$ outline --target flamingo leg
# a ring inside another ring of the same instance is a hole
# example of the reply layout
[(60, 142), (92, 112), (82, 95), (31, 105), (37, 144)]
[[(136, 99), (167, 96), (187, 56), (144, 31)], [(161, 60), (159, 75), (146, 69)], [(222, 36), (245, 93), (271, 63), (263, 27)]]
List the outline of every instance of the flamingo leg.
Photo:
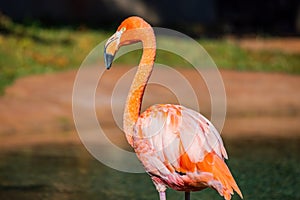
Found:
[(185, 200), (190, 200), (190, 192), (185, 192)]
[(166, 196), (165, 192), (159, 192), (159, 194), (160, 200), (166, 200)]

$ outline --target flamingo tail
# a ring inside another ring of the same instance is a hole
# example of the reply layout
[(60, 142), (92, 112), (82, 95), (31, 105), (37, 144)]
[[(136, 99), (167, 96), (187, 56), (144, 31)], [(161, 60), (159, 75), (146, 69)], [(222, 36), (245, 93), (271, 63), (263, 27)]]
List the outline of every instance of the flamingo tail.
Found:
[[(243, 196), (240, 190), (231, 173), (229, 169), (223, 160), (219, 156), (215, 155), (214, 156), (214, 164), (212, 170), (214, 178), (218, 181), (213, 183), (212, 182), (212, 187), (213, 187), (218, 191), (220, 195), (225, 196), (223, 197), (227, 200), (230, 200), (233, 193), (233, 189), (243, 200)], [(220, 182), (221, 184), (221, 185), (219, 184)]]

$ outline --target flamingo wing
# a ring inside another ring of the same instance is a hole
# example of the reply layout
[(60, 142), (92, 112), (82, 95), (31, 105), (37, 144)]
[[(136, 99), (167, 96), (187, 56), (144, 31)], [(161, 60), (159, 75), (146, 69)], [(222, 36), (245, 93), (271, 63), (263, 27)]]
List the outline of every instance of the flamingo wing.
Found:
[(197, 112), (179, 105), (163, 104), (159, 104), (151, 107), (141, 114), (134, 127), (133, 146), (139, 158), (150, 175), (158, 190), (164, 190), (164, 185), (177, 190), (189, 191), (200, 190), (207, 187), (211, 187), (217, 190), (226, 199), (230, 199), (234, 189), (241, 197), (241, 193), (224, 161), (228, 157), (219, 133), (209, 120)]

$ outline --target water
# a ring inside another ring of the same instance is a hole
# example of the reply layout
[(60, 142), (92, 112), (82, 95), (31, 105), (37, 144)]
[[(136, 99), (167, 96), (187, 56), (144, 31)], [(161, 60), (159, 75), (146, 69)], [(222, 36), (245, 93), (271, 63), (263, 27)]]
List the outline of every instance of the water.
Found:
[[(0, 151), (0, 200), (53, 199), (54, 200), (79, 199), (150, 199), (158, 199), (157, 193), (147, 174), (130, 174), (116, 171), (105, 166), (89, 155), (82, 145), (73, 145), (69, 144), (61, 145), (53, 144), (55, 145), (40, 145), (7, 151)], [(300, 138), (294, 138), (292, 139), (259, 139), (225, 140), (225, 144), (230, 157), (228, 163), (244, 195), (245, 199), (300, 199), (300, 171), (299, 167), (300, 159)], [(192, 193), (191, 199), (222, 199), (215, 191), (208, 189), (201, 192)], [(184, 199), (183, 194), (179, 192), (168, 190), (167, 195), (167, 199)], [(240, 199), (235, 194), (233, 199)]]

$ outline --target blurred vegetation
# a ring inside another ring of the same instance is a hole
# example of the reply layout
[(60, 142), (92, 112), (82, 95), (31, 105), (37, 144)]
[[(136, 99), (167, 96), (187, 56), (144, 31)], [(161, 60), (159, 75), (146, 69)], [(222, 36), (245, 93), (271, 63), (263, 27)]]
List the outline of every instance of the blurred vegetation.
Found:
[[(158, 199), (158, 194), (150, 178), (146, 173), (140, 174), (130, 173), (126, 173), (107, 167), (91, 156), (84, 147), (83, 145), (41, 144), (36, 146), (19, 148), (12, 150), (0, 152), (0, 195), (0, 199), (18, 200), (21, 199), (56, 199), (60, 200), (73, 199), (83, 199), (94, 200), (105, 199), (116, 200), (114, 199), (148, 200)], [(233, 174), (246, 200), (254, 199), (256, 200), (277, 199), (300, 199), (299, 182), (299, 178), (300, 170), (299, 165), (300, 159), (299, 155), (300, 145), (300, 140), (296, 138), (285, 139), (281, 138), (253, 138), (225, 139), (225, 144), (230, 157), (227, 163)], [(217, 192), (211, 189), (207, 189), (199, 192), (193, 192), (191, 195), (193, 200), (200, 199), (219, 200), (223, 199)], [(178, 200), (183, 200), (184, 193), (169, 189), (167, 191), (167, 199)], [(232, 199), (237, 200), (242, 200), (235, 194)]]
[[(38, 24), (24, 25), (18, 24), (13, 22), (4, 15), (0, 15), (0, 94), (3, 93), (5, 87), (13, 82), (17, 78), (30, 74), (47, 73), (75, 68), (78, 68), (83, 60), (94, 47), (101, 42), (109, 37), (112, 33), (108, 31), (89, 29), (82, 27), (76, 28), (72, 27), (54, 28), (43, 27)], [(265, 71), (272, 72), (281, 72), (295, 74), (300, 74), (300, 55), (287, 54), (277, 51), (251, 51), (242, 49), (236, 44), (226, 39), (200, 39), (199, 42), (208, 52), (216, 63), (218, 67), (227, 69)], [(183, 67), (188, 66), (187, 62), (175, 55), (164, 51), (158, 51), (157, 62), (173, 66)], [(141, 51), (134, 51), (120, 58), (116, 62), (120, 64), (137, 64)]]
[(15, 79), (29, 74), (48, 73), (79, 67), (81, 63), (88, 53), (101, 41), (107, 38), (110, 35), (101, 31), (85, 30), (84, 28), (76, 30), (73, 28), (45, 28), (38, 25), (34, 25), (26, 26), (14, 23), (8, 18), (2, 15), (0, 18), (0, 93), (9, 84), (11, 84)]

